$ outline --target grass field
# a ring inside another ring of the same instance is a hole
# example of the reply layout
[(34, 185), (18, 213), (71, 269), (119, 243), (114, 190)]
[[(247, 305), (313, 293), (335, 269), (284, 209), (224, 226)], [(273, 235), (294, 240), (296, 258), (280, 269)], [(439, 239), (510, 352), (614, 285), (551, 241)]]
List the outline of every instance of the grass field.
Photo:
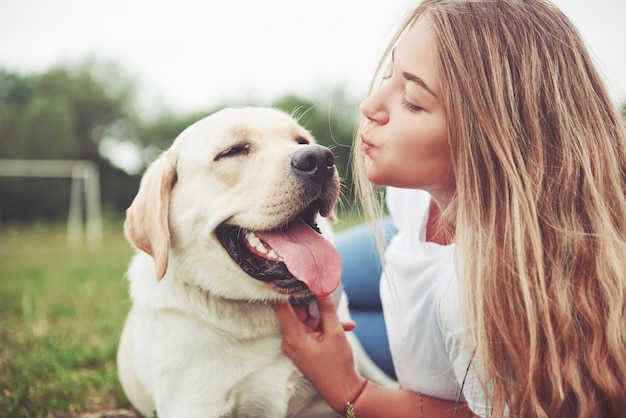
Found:
[[(66, 246), (65, 227), (45, 225), (26, 227), (10, 227), (0, 230), (0, 417), (20, 418), (25, 417), (135, 417), (118, 381), (116, 367), (116, 349), (126, 313), (130, 306), (125, 270), (134, 250), (124, 239), (121, 220), (105, 222), (102, 247), (97, 250), (87, 248), (71, 249)], [(339, 230), (358, 222), (358, 218), (343, 220), (335, 227)]]
[(98, 250), (83, 248), (73, 250), (67, 247), (64, 226), (40, 226), (24, 228), (6, 228), (0, 231), (0, 416), (5, 417), (71, 417), (134, 416), (119, 384), (115, 363), (116, 349), (124, 318), (129, 308), (128, 288), (124, 273), (133, 251), (123, 237), (121, 221), (106, 222), (102, 247)]

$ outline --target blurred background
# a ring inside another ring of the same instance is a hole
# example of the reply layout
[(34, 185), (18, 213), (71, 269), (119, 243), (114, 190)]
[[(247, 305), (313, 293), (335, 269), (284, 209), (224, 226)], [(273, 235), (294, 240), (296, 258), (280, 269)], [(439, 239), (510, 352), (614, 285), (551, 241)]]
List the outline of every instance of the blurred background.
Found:
[[(356, 117), (374, 67), (395, 25), (414, 2), (407, 0), (389, 0), (378, 2), (353, 0), (304, 2), (284, 0), (175, 1), (121, 0), (0, 0), (0, 159), (54, 159), (94, 161), (100, 171), (103, 214), (120, 216), (137, 188), (138, 175), (160, 150), (165, 149), (185, 125), (221, 107), (246, 104), (279, 106), (289, 112), (301, 108), (302, 121), (324, 145), (333, 145), (341, 175), (346, 179), (346, 202), (350, 202), (350, 174), (346, 166)], [(555, 1), (578, 25), (596, 58), (617, 105), (626, 101), (626, 24), (626, 2), (615, 0), (559, 0)], [(71, 181), (20, 177), (14, 178), (0, 177), (0, 224), (57, 220), (67, 217)]]
[[(123, 320), (129, 306), (124, 271), (132, 252), (122, 233), (123, 214), (135, 195), (143, 169), (190, 123), (225, 106), (275, 106), (302, 116), (300, 120), (322, 144), (332, 147), (343, 183), (342, 228), (349, 226), (353, 211), (349, 159), (359, 102), (364, 98), (374, 67), (396, 24), (415, 2), (408, 0), (319, 0), (312, 2), (285, 0), (204, 0), (0, 0), (0, 416), (23, 417), (42, 416), (136, 416), (121, 393), (115, 369), (115, 352)], [(617, 107), (626, 104), (626, 2), (619, 0), (555, 0), (579, 28), (593, 54)]]

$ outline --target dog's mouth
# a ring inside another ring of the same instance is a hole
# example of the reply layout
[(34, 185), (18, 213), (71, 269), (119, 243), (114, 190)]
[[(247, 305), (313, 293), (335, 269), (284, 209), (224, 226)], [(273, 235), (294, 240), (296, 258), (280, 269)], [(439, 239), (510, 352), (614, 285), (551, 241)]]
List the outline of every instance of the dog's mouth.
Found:
[(216, 229), (217, 238), (230, 256), (243, 271), (252, 277), (272, 285), (278, 292), (290, 295), (295, 298), (307, 298), (316, 295), (328, 295), (338, 287), (341, 271), (341, 258), (331, 243), (322, 236), (315, 222), (319, 211), (317, 204), (313, 204), (286, 224), (270, 231), (255, 231), (233, 225), (223, 224)]

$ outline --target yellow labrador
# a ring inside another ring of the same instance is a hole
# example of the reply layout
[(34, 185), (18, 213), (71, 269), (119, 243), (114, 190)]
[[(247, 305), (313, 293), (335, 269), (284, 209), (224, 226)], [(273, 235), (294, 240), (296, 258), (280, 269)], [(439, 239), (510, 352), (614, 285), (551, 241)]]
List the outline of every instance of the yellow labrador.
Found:
[[(139, 250), (129, 266), (128, 275), (133, 305), (126, 322), (118, 352), (118, 366), (121, 383), (130, 401), (144, 416), (173, 417), (330, 417), (336, 415), (281, 351), (281, 331), (269, 303), (289, 299), (293, 302), (307, 303), (319, 295), (329, 295), (339, 287), (341, 259), (328, 240), (331, 231), (325, 218), (331, 215), (339, 194), (339, 182), (332, 153), (326, 148), (315, 144), (311, 134), (286, 113), (270, 108), (224, 109), (195, 123), (182, 132), (170, 147), (146, 171), (136, 197), (127, 212), (125, 231), (127, 238)], [(375, 367), (352, 336), (358, 366), (374, 380), (387, 384), (386, 376)], [(339, 311), (342, 317), (348, 319), (346, 300), (342, 298)]]

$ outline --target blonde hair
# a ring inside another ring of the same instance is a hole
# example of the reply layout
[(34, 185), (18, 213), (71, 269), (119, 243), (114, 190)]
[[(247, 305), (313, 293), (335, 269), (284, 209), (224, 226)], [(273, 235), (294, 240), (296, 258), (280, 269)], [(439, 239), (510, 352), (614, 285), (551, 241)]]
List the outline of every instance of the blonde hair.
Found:
[[(377, 73), (387, 67), (391, 49), (420, 15), (429, 18), (436, 42), (443, 100), (448, 123), (449, 142), (456, 178), (456, 195), (446, 213), (448, 224), (455, 225), (459, 278), (473, 325), (471, 338), (489, 390), (492, 414), (526, 417), (614, 417), (626, 412), (626, 134), (618, 110), (611, 102), (577, 30), (557, 8), (543, 0), (426, 0), (412, 12), (391, 42)], [(368, 185), (363, 170), (363, 153), (356, 150), (354, 161), (359, 194), (371, 216), (379, 216), (377, 191)]]

